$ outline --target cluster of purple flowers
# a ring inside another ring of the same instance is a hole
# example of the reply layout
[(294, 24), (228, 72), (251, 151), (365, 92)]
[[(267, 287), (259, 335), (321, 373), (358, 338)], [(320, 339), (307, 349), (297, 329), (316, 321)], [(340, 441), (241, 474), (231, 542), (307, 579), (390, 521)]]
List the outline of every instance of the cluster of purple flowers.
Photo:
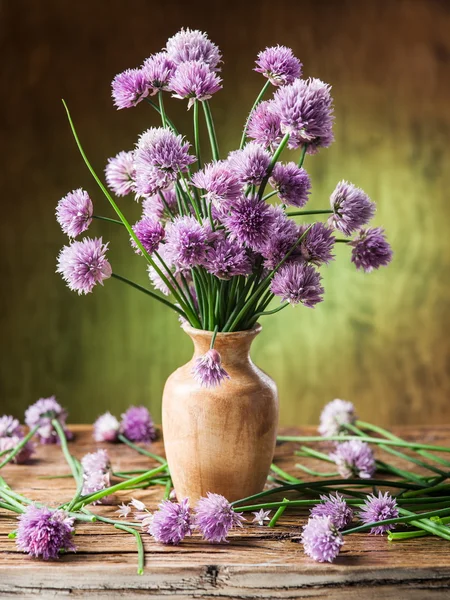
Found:
[(29, 407), (25, 413), (25, 423), (31, 429), (38, 427), (37, 433), (40, 443), (45, 444), (50, 444), (57, 443), (59, 438), (52, 423), (53, 419), (57, 420), (60, 424), (68, 440), (72, 439), (73, 434), (66, 428), (67, 412), (57, 401), (55, 395), (47, 398), (41, 398)]
[[(357, 268), (368, 272), (390, 263), (392, 252), (381, 228), (364, 228), (374, 215), (375, 205), (361, 189), (345, 181), (339, 182), (330, 198), (329, 214), (328, 223), (298, 224), (291, 217), (302, 212), (288, 213), (287, 206), (302, 209), (308, 201), (311, 190), (311, 178), (302, 166), (305, 153), (314, 154), (333, 142), (333, 103), (330, 86), (318, 79), (302, 79), (302, 64), (290, 49), (280, 45), (267, 48), (258, 54), (255, 70), (267, 79), (263, 92), (272, 89), (272, 97), (257, 104), (249, 116), (240, 148), (220, 159), (208, 101), (222, 86), (220, 75), (221, 54), (217, 46), (200, 30), (183, 29), (168, 40), (164, 48), (144, 61), (141, 67), (128, 69), (114, 77), (111, 94), (118, 109), (134, 107), (145, 98), (161, 112), (162, 126), (150, 128), (140, 135), (133, 150), (120, 152), (108, 161), (105, 171), (107, 185), (119, 198), (132, 193), (142, 204), (142, 218), (132, 227), (128, 225), (133, 249), (147, 259), (150, 281), (156, 289), (166, 295), (173, 293), (177, 304), (193, 327), (219, 331), (228, 326), (247, 329), (254, 325), (253, 316), (264, 311), (275, 295), (285, 304), (300, 304), (312, 308), (324, 299), (319, 268), (334, 260), (335, 232), (349, 236), (351, 259)], [(89, 229), (94, 216), (92, 202), (86, 190), (77, 189), (58, 202), (57, 218), (63, 230), (73, 241), (60, 252), (57, 269), (72, 290), (84, 295), (113, 274), (106, 255), (109, 246), (100, 238), (74, 239)], [(194, 123), (197, 132), (195, 150), (166, 116), (163, 100), (165, 93), (187, 101), (188, 108), (195, 104)], [(260, 293), (261, 304), (248, 296), (251, 309), (235, 322), (231, 317), (234, 306), (230, 302), (228, 315), (208, 310), (210, 303), (214, 308), (220, 295), (235, 290), (235, 304), (250, 277), (254, 278), (254, 291), (264, 284), (267, 295)], [(222, 368), (220, 356), (209, 353), (197, 362), (193, 375), (207, 386), (218, 385), (226, 376), (226, 364)], [(214, 160), (202, 165), (199, 147), (198, 102), (202, 102)], [(296, 161), (280, 162), (281, 152), (286, 148), (301, 151)], [(156, 94), (160, 98), (157, 106), (150, 98)], [(216, 322), (208, 322), (211, 312)], [(273, 190), (265, 195), (267, 184)]]
[[(24, 434), (23, 429), (18, 420), (12, 416), (8, 415), (0, 416), (0, 456), (7, 455), (9, 451), (13, 451), (24, 438)], [(12, 462), (19, 464), (27, 463), (34, 452), (34, 446), (32, 442), (26, 442), (19, 452), (13, 457)], [(0, 462), (3, 460), (1, 457)]]
[(119, 434), (123, 434), (127, 439), (133, 442), (138, 442), (149, 443), (156, 439), (156, 432), (153, 420), (151, 415), (147, 408), (143, 406), (131, 406), (126, 412), (121, 415), (121, 422), (113, 415), (109, 411), (98, 417), (94, 424), (94, 428), (93, 435), (96, 442), (117, 442)]
[[(86, 454), (82, 459), (81, 463), (83, 470), (83, 482), (82, 495), (85, 496), (98, 492), (110, 486), (110, 481), (111, 465), (107, 450), (101, 449), (95, 452)], [(97, 502), (104, 504), (109, 504), (112, 498), (107, 496)]]

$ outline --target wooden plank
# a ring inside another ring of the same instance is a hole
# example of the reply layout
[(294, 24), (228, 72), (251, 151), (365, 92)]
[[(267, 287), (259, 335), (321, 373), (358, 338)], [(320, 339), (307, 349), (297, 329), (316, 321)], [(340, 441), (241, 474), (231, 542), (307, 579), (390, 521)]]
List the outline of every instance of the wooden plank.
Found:
[[(391, 544), (383, 537), (359, 534), (348, 537), (342, 552), (333, 565), (315, 563), (306, 557), (299, 542), (301, 527), (307, 513), (303, 510), (292, 510), (285, 514), (275, 529), (251, 525), (231, 533), (229, 544), (207, 545), (196, 534), (176, 547), (159, 545), (148, 535), (143, 536), (146, 555), (146, 568), (144, 576), (136, 575), (136, 549), (133, 537), (102, 523), (83, 523), (78, 526), (76, 536), (77, 553), (62, 556), (59, 561), (48, 563), (31, 559), (16, 550), (15, 544), (6, 535), (16, 527), (16, 519), (5, 511), (0, 511), (0, 593), (2, 597), (26, 598), (37, 597), (87, 596), (91, 598), (119, 597), (138, 598), (145, 594), (154, 598), (279, 598), (343, 598), (359, 598), (364, 594), (370, 598), (382, 593), (385, 598), (404, 598), (421, 600), (445, 598), (450, 585), (450, 567), (449, 546), (444, 540), (430, 537)], [(71, 497), (75, 488), (72, 479), (39, 480), (43, 474), (69, 472), (58, 447), (40, 446), (32, 466), (9, 465), (1, 472), (13, 488), (36, 500), (56, 505)], [(152, 465), (151, 460), (120, 444), (107, 446), (114, 469), (146, 468)], [(449, 444), (450, 426), (430, 429), (398, 428), (395, 432), (410, 440), (418, 439), (437, 444)], [(76, 439), (71, 445), (72, 453), (80, 458), (87, 452), (102, 446), (92, 441), (91, 430), (88, 426), (75, 426)], [(128, 501), (132, 495), (144, 501), (150, 509), (155, 508), (162, 496), (162, 488), (116, 493), (115, 502)], [(291, 473), (299, 475), (295, 467), (294, 445), (290, 443), (277, 446), (275, 462)], [(93, 506), (94, 511), (105, 516), (114, 516), (117, 506)], [(157, 441), (151, 449), (163, 455), (162, 441)], [(318, 461), (307, 459), (305, 464), (322, 468)], [(291, 427), (282, 433), (296, 434), (300, 431)], [(313, 434), (313, 429), (302, 429), (303, 434)]]

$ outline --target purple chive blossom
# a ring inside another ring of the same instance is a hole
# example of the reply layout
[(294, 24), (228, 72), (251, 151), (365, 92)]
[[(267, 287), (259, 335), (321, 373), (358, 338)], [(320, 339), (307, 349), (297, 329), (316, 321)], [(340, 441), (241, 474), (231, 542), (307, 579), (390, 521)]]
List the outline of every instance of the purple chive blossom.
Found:
[[(152, 218), (144, 217), (133, 226), (133, 230), (139, 240), (147, 253), (151, 254), (157, 250), (160, 243), (164, 238), (165, 234), (165, 230), (160, 222)], [(130, 237), (131, 244), (137, 254), (142, 254), (135, 241)]]
[[(109, 472), (105, 473), (101, 471), (91, 471), (93, 472), (84, 473), (83, 480), (82, 495), (85, 496), (93, 494), (102, 491), (111, 486)], [(102, 498), (91, 503), (93, 504), (110, 504), (112, 501), (112, 496), (105, 496)]]
[(264, 526), (264, 522), (266, 521), (270, 521), (270, 517), (269, 516), (271, 512), (270, 510), (265, 511), (264, 509), (260, 509), (259, 511), (251, 513), (254, 515), (253, 523), (257, 523), (260, 526)]
[(295, 222), (288, 218), (281, 207), (274, 207), (273, 212), (275, 219), (270, 236), (266, 244), (258, 250), (264, 258), (264, 266), (270, 270), (274, 269), (286, 255), (288, 251), (292, 248), (299, 237), (299, 230)]
[(255, 71), (262, 74), (275, 86), (280, 86), (290, 84), (301, 76), (301, 72), (302, 64), (294, 55), (291, 49), (284, 46), (277, 45), (277, 46), (267, 48), (263, 51), (260, 51), (257, 58)]
[(339, 399), (335, 399), (326, 405), (322, 411), (320, 418), (320, 424), (318, 430), (320, 434), (325, 437), (329, 437), (339, 435), (345, 428), (344, 426), (348, 424), (353, 424), (356, 420), (355, 409), (353, 403)]
[(147, 408), (143, 406), (131, 406), (122, 416), (121, 427), (121, 431), (126, 438), (134, 442), (152, 442), (156, 437), (156, 432), (152, 418)]
[(177, 217), (168, 227), (166, 233), (166, 247), (167, 253), (171, 258), (172, 262), (181, 267), (188, 268), (203, 264), (205, 258), (209, 236), (208, 230), (203, 226), (192, 216)]
[(227, 161), (219, 161), (205, 165), (203, 169), (195, 173), (192, 177), (192, 184), (196, 187), (206, 191), (205, 197), (208, 201), (213, 203), (219, 208), (227, 209), (229, 205), (238, 199), (242, 193), (242, 183), (237, 175), (231, 168)]
[(81, 462), (82, 467), (85, 474), (89, 474), (95, 472), (101, 472), (105, 473), (109, 470), (111, 465), (109, 456), (107, 450), (101, 449), (95, 452), (88, 453), (82, 457)]
[(375, 459), (372, 450), (368, 444), (359, 440), (350, 440), (337, 445), (336, 450), (330, 454), (330, 458), (335, 462), (339, 473), (342, 477), (348, 479), (352, 477), (358, 477), (362, 479), (370, 479), (375, 472), (376, 468)]
[(195, 524), (206, 540), (213, 543), (225, 542), (229, 531), (236, 526), (242, 527), (242, 521), (246, 521), (241, 513), (236, 513), (224, 496), (217, 494), (208, 492), (207, 497), (201, 497), (195, 508)]
[(271, 160), (270, 153), (256, 142), (250, 142), (241, 150), (232, 151), (229, 155), (228, 161), (231, 168), (238, 176), (242, 183), (250, 185), (260, 185), (266, 174)]
[[(399, 513), (396, 500), (390, 496), (389, 491), (383, 495), (380, 491), (377, 497), (372, 494), (368, 496), (361, 511), (359, 513), (359, 517), (364, 524), (374, 523), (379, 521), (397, 518)], [(381, 535), (395, 528), (395, 524), (378, 525), (370, 529), (370, 534)]]
[(187, 536), (191, 535), (193, 527), (191, 521), (188, 499), (184, 499), (179, 504), (166, 500), (160, 503), (157, 511), (153, 515), (148, 530), (155, 540), (161, 543), (177, 545)]
[(31, 429), (39, 425), (37, 432), (41, 443), (46, 444), (56, 443), (59, 438), (51, 422), (53, 418), (58, 420), (66, 433), (66, 437), (70, 438), (71, 434), (66, 429), (66, 425), (67, 413), (56, 400), (55, 395), (47, 398), (42, 398), (30, 406), (25, 412), (25, 423)]
[(98, 417), (94, 424), (93, 438), (97, 442), (113, 442), (117, 441), (117, 437), (119, 432), (120, 426), (119, 422), (115, 416), (113, 416), (109, 411)]
[(326, 516), (320, 516), (309, 519), (307, 524), (303, 527), (302, 540), (305, 553), (314, 560), (318, 562), (332, 562), (337, 557), (344, 542), (342, 535), (333, 523), (330, 517)]
[(374, 204), (363, 190), (345, 181), (340, 181), (337, 185), (330, 198), (330, 205), (334, 212), (328, 222), (337, 229), (346, 235), (350, 235), (355, 231), (368, 222), (374, 216), (376, 208)]
[(196, 100), (203, 101), (210, 99), (214, 93), (222, 89), (221, 78), (205, 64), (200, 61), (188, 61), (179, 65), (170, 81), (170, 90), (174, 92), (173, 97), (181, 99), (189, 98), (188, 109), (191, 108)]
[(289, 263), (282, 266), (272, 279), (271, 288), (272, 293), (280, 297), (282, 301), (286, 301), (294, 305), (300, 303), (313, 309), (315, 305), (323, 300), (322, 294), (324, 293), (324, 288), (320, 285), (321, 277), (314, 267), (301, 263)]
[(263, 147), (268, 148), (272, 151), (277, 147), (282, 139), (283, 135), (281, 131), (280, 117), (271, 109), (272, 101), (264, 101), (259, 104), (252, 113), (247, 128), (247, 137), (253, 139)]
[(176, 180), (180, 171), (185, 171), (190, 163), (196, 162), (196, 157), (189, 155), (190, 144), (184, 141), (183, 136), (174, 134), (169, 128), (150, 128), (140, 136), (134, 155), (134, 161), (136, 173), (136, 190), (138, 195), (145, 196), (150, 195), (167, 188)]
[(119, 197), (123, 197), (135, 191), (135, 179), (134, 156), (134, 151), (121, 151), (114, 157), (108, 159), (108, 163), (105, 169), (105, 176), (108, 187)]
[(221, 61), (221, 55), (217, 46), (211, 42), (205, 33), (187, 28), (188, 29), (182, 29), (168, 40), (166, 46), (166, 50), (169, 57), (176, 65), (189, 61), (199, 61), (205, 63), (212, 70), (218, 70), (218, 65)]
[(249, 275), (252, 271), (252, 263), (245, 249), (234, 240), (220, 236), (208, 249), (203, 265), (207, 271), (220, 279), (228, 280), (232, 277), (239, 275)]
[(14, 416), (5, 415), (0, 418), (0, 438), (5, 437), (12, 437), (14, 436), (19, 437), (23, 437), (23, 432), (19, 420), (13, 417)]
[(342, 530), (348, 525), (349, 525), (353, 518), (353, 511), (347, 504), (342, 496), (337, 491), (335, 495), (331, 494), (329, 496), (321, 495), (321, 503), (313, 507), (310, 512), (310, 517), (329, 517), (332, 523), (338, 530)]
[(26, 507), (25, 512), (18, 517), (19, 524), (17, 529), (16, 544), (19, 550), (28, 553), (31, 557), (42, 558), (45, 560), (56, 559), (61, 551), (76, 551), (72, 538), (74, 519), (69, 517), (67, 513), (61, 510), (52, 511), (45, 507), (39, 507), (32, 504)]
[(360, 230), (356, 238), (349, 243), (352, 248), (352, 256), (351, 260), (355, 265), (357, 269), (362, 269), (367, 273), (379, 268), (379, 267), (388, 265), (392, 259), (392, 250), (389, 244), (385, 238), (384, 230), (381, 228), (369, 228)]
[(306, 235), (295, 250), (293, 254), (297, 256), (300, 255), (302, 259), (317, 266), (323, 264), (327, 264), (334, 259), (333, 250), (335, 242), (335, 238), (330, 228), (320, 222), (315, 222), (309, 230), (308, 225), (304, 225), (299, 228), (299, 235), (301, 235), (307, 230)]
[(311, 187), (310, 179), (308, 173), (302, 168), (300, 168), (293, 162), (286, 164), (277, 163), (274, 168), (269, 183), (277, 192), (279, 197), (283, 203), (301, 208), (305, 205), (308, 200)]
[(328, 147), (334, 139), (332, 131), (333, 119), (332, 99), (330, 93), (330, 86), (317, 79), (301, 80), (297, 79), (292, 84), (282, 87), (275, 93), (270, 109), (280, 117), (280, 126), (283, 134), (290, 133), (289, 147), (295, 149), (307, 143), (307, 153), (312, 154), (317, 152), (320, 147)]
[(119, 109), (134, 107), (146, 97), (149, 93), (148, 82), (142, 69), (129, 69), (116, 75), (112, 83), (112, 96), (114, 101), (114, 105)]
[[(170, 219), (171, 217), (170, 213), (175, 216), (178, 214), (178, 210), (176, 194), (173, 188), (161, 192), (150, 196), (144, 199), (142, 203), (142, 218), (149, 217), (149, 218), (166, 219)], [(162, 200), (160, 194), (164, 197), (164, 203)]]
[(200, 383), (201, 386), (209, 388), (217, 387), (225, 379), (229, 379), (230, 377), (226, 370), (222, 366), (220, 353), (214, 349), (210, 349), (203, 355), (197, 358), (192, 369), (192, 374), (195, 380)]
[(91, 293), (96, 284), (103, 285), (103, 281), (111, 276), (112, 272), (111, 266), (105, 256), (109, 243), (103, 244), (102, 238), (85, 238), (81, 241), (73, 242), (68, 246), (65, 246), (61, 251), (58, 258), (57, 273), (60, 273), (70, 289), (73, 291), (77, 291), (79, 295)]
[(159, 52), (146, 59), (142, 67), (142, 71), (144, 74), (149, 90), (150, 95), (152, 96), (161, 91), (167, 90), (171, 78), (175, 70), (176, 65), (166, 52)]
[(69, 193), (58, 202), (56, 210), (56, 218), (61, 227), (62, 231), (71, 238), (75, 238), (88, 229), (92, 221), (93, 209), (93, 204), (87, 192), (80, 188)]
[[(34, 452), (34, 446), (31, 442), (27, 442), (11, 461), (16, 464), (22, 464), (27, 463)], [(21, 435), (14, 435), (12, 436), (4, 437), (0, 437), (0, 453), (14, 450), (24, 437)]]
[(261, 201), (256, 197), (244, 197), (234, 204), (232, 209), (229, 214), (224, 217), (224, 223), (227, 228), (235, 239), (241, 244), (245, 245), (253, 250), (257, 251), (265, 246), (268, 242), (273, 232), (273, 228), (276, 221), (276, 213), (272, 207), (266, 203)]

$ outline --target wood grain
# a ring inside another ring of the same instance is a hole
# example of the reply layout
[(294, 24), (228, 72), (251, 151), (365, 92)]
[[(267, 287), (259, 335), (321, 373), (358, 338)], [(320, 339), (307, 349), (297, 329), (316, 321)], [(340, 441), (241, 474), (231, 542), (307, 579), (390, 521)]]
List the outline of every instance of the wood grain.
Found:
[[(300, 526), (305, 522), (305, 511), (288, 510), (273, 530), (251, 525), (231, 533), (229, 544), (207, 545), (196, 535), (176, 547), (165, 546), (155, 543), (150, 536), (144, 535), (146, 569), (143, 576), (136, 576), (136, 551), (133, 537), (104, 524), (79, 524), (76, 537), (77, 553), (62, 556), (59, 561), (47, 563), (31, 559), (18, 552), (13, 541), (7, 538), (7, 533), (15, 528), (15, 521), (4, 511), (0, 511), (0, 596), (8, 598), (64, 597), (111, 598), (194, 598), (274, 599), (315, 598), (333, 600), (383, 597), (391, 600), (443, 600), (447, 598), (450, 584), (450, 558), (448, 542), (437, 538), (423, 538), (401, 543), (389, 543), (384, 537), (356, 534), (348, 537), (342, 552), (333, 565), (315, 563), (306, 557), (299, 542)], [(38, 478), (49, 473), (60, 474), (69, 472), (57, 447), (41, 446), (33, 466), (8, 465), (1, 473), (16, 490), (36, 500), (57, 504), (69, 498), (74, 490), (73, 480), (43, 480)], [(449, 445), (450, 425), (433, 428), (397, 428), (394, 432), (409, 440), (426, 440), (430, 443)], [(149, 468), (151, 461), (122, 445), (107, 445), (115, 469)], [(78, 457), (101, 446), (92, 442), (91, 429), (85, 426), (75, 426), (76, 438), (71, 445), (71, 452)], [(275, 463), (293, 474), (299, 474), (294, 465), (294, 443), (277, 446)], [(132, 494), (146, 503), (150, 509), (154, 509), (162, 494), (161, 488), (137, 490)], [(92, 509), (105, 516), (115, 515), (116, 506), (97, 506)], [(121, 492), (116, 495), (116, 502), (129, 501), (129, 493)], [(154, 443), (153, 451), (163, 453), (162, 442)], [(313, 468), (319, 466), (317, 461), (305, 459), (305, 464)], [(300, 431), (292, 428), (282, 433), (295, 434)], [(302, 429), (304, 435), (313, 431)]]
[[(263, 333), (255, 343), (253, 358), (278, 383), (282, 423), (316, 423), (322, 404), (337, 396), (354, 400), (362, 417), (380, 423), (438, 423), (450, 420), (449, 256), (450, 122), (450, 4), (442, 0), (285, 0), (245, 3), (234, 0), (153, 2), (133, 0), (129, 11), (122, 0), (39, 0), (4, 0), (0, 4), (2, 69), (6, 92), (1, 95), (0, 125), (3, 153), (0, 177), (3, 202), (0, 223), (0, 349), (0, 411), (20, 415), (36, 398), (56, 393), (76, 421), (89, 422), (109, 408), (119, 415), (130, 403), (147, 403), (159, 422), (163, 385), (169, 374), (189, 359), (192, 347), (171, 312), (113, 280), (84, 299), (70, 292), (55, 273), (56, 255), (66, 241), (54, 219), (55, 202), (70, 190), (82, 186), (92, 195), (96, 211), (113, 217), (82, 163), (70, 135), (60, 100), (66, 98), (88, 155), (100, 174), (108, 157), (131, 147), (142, 130), (157, 124), (156, 115), (144, 103), (134, 110), (115, 111), (110, 98), (110, 81), (117, 72), (140, 63), (183, 25), (207, 30), (224, 54), (224, 89), (213, 98), (212, 107), (223, 154), (236, 145), (247, 112), (262, 85), (262, 77), (252, 71), (255, 56), (264, 46), (279, 43), (291, 46), (303, 62), (305, 76), (316, 76), (332, 84), (336, 108), (335, 145), (304, 162), (314, 182), (310, 208), (323, 207), (338, 180), (345, 178), (364, 188), (379, 206), (375, 224), (385, 226), (394, 250), (394, 261), (390, 268), (367, 276), (356, 272), (344, 247), (337, 248), (337, 262), (324, 270), (326, 301), (314, 310), (298, 307), (265, 319)], [(145, 265), (130, 252), (128, 240), (117, 227), (96, 222), (90, 232), (111, 241), (110, 259), (116, 272), (146, 284)], [(181, 101), (167, 99), (167, 109), (192, 142), (192, 116)], [(140, 207), (129, 198), (120, 203), (133, 223)]]

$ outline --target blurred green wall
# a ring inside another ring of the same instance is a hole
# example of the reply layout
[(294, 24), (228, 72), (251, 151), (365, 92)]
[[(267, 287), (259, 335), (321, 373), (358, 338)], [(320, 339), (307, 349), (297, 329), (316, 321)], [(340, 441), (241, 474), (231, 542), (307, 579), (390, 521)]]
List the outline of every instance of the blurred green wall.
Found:
[[(113, 216), (83, 165), (71, 137), (59, 99), (66, 98), (86, 150), (99, 172), (110, 155), (132, 147), (138, 134), (158, 120), (146, 104), (129, 111), (115, 111), (110, 100), (110, 81), (117, 72), (140, 63), (183, 25), (206, 30), (224, 53), (224, 90), (215, 96), (212, 106), (223, 152), (238, 144), (243, 120), (264, 80), (251, 70), (257, 51), (278, 42), (292, 47), (304, 64), (304, 76), (316, 76), (332, 84), (336, 110), (335, 145), (305, 162), (314, 184), (310, 207), (323, 207), (338, 180), (345, 178), (364, 188), (378, 204), (376, 224), (385, 226), (395, 253), (393, 265), (369, 276), (355, 271), (345, 247), (337, 247), (337, 261), (324, 271), (326, 301), (314, 310), (298, 307), (265, 319), (263, 333), (254, 343), (253, 359), (279, 383), (282, 423), (315, 423), (322, 405), (336, 396), (353, 400), (362, 416), (380, 423), (439, 423), (450, 420), (449, 393), (449, 195), (450, 5), (437, 0), (347, 1), (210, 2), (100, 1), (17, 0), (1, 4), (2, 93), (0, 114), (2, 137), (0, 248), (1, 298), (0, 411), (22, 415), (26, 406), (41, 396), (53, 394), (69, 409), (72, 421), (89, 422), (107, 408), (118, 414), (133, 402), (147, 404), (159, 421), (161, 392), (166, 377), (190, 356), (191, 346), (174, 316), (144, 296), (111, 280), (86, 298), (70, 292), (55, 273), (56, 256), (65, 239), (54, 219), (55, 202), (68, 191), (80, 186), (88, 189), (100, 214)], [(145, 284), (145, 265), (130, 250), (122, 231), (96, 222), (91, 233), (111, 241), (110, 258), (115, 271)], [(184, 131), (191, 135), (191, 116), (181, 101), (169, 100), (167, 109)], [(139, 215), (138, 206), (129, 198), (120, 203), (131, 219)]]

